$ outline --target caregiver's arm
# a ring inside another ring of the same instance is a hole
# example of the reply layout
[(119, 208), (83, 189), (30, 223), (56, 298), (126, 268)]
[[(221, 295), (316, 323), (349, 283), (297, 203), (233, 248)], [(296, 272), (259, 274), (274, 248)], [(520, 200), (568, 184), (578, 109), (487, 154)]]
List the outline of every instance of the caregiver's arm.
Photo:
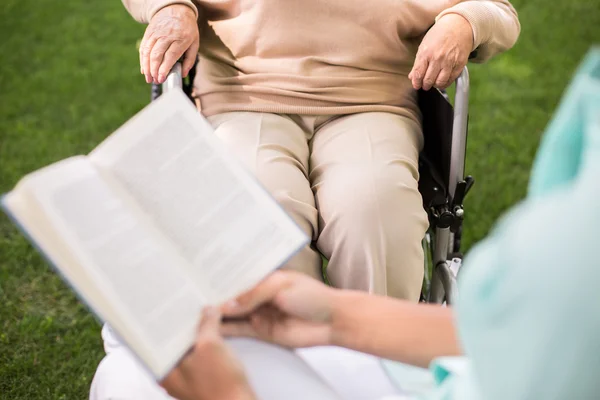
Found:
[(303, 347), (323, 345), (336, 345), (415, 365), (426, 366), (435, 357), (460, 353), (454, 327), (452, 310), (437, 306), (419, 305), (383, 297), (373, 296), (365, 293), (332, 289), (313, 279), (297, 273), (280, 271), (273, 274), (258, 286), (222, 308), (224, 315), (230, 318), (222, 325), (222, 331), (225, 335), (254, 337), (288, 347)]
[(459, 355), (461, 352), (455, 331), (454, 316), (451, 309), (433, 305), (419, 304), (383, 297), (368, 295), (362, 292), (350, 292), (338, 291), (333, 312), (333, 344), (418, 366), (427, 367), (434, 358), (447, 355)]

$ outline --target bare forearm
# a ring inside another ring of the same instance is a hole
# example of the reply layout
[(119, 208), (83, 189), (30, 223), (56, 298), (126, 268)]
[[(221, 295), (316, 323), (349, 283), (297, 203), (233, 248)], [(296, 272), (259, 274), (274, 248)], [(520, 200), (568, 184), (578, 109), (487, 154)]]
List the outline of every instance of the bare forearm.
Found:
[(438, 306), (416, 304), (358, 292), (340, 292), (336, 297), (334, 306), (332, 339), (334, 344), (385, 358), (425, 367), (436, 357), (450, 355), (459, 355), (461, 351), (456, 337), (453, 313), (451, 309)]

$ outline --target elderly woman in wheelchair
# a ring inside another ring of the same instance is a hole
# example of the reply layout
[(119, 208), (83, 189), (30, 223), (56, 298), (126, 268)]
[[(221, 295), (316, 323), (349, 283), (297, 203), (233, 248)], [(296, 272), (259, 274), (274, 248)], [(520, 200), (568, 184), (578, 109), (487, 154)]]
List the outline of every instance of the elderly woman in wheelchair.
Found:
[[(430, 223), (419, 189), (419, 155), (423, 147), (423, 129), (417, 89), (447, 88), (461, 74), (473, 50), (477, 50), (473, 60), (481, 62), (514, 45), (520, 28), (516, 12), (507, 0), (483, 1), (438, 0), (422, 1), (305, 1), (122, 0), (135, 19), (148, 25), (140, 47), (141, 72), (149, 83), (162, 84), (175, 63), (183, 57), (183, 77), (196, 68), (192, 95), (199, 109), (214, 126), (216, 135), (253, 173), (315, 242), (292, 259), (286, 267), (323, 280), (321, 254), (329, 261), (324, 276), (332, 286), (419, 301), (424, 273), (423, 239)], [(448, 183), (448, 200), (463, 171), (455, 164), (442, 179)], [(438, 216), (443, 226), (460, 202), (451, 199)], [(432, 281), (435, 302), (445, 298), (437, 283), (450, 281), (447, 273)], [(454, 149), (458, 160), (464, 156), (457, 141)], [(452, 242), (450, 233), (458, 224), (445, 231), (445, 242)], [(455, 250), (445, 246), (441, 252), (449, 254)], [(457, 123), (466, 129), (466, 117)], [(446, 254), (434, 261), (446, 262)]]

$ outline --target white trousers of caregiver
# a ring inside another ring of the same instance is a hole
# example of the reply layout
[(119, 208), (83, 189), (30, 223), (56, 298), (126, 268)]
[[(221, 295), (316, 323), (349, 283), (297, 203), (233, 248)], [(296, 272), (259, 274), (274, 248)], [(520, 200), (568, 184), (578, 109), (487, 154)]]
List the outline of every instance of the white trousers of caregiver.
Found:
[[(410, 400), (415, 398), (411, 392), (403, 389), (405, 381), (412, 382), (415, 387), (432, 387), (432, 382), (427, 369), (409, 369), (396, 379), (392, 379), (381, 360), (376, 357), (341, 348), (327, 346), (295, 350), (290, 350), (255, 340), (238, 338), (227, 340), (236, 357), (240, 360), (257, 399), (264, 400)], [(121, 344), (109, 327), (105, 325), (102, 332), (106, 353), (97, 370), (90, 389), (89, 400), (176, 400), (166, 393), (136, 359), (129, 349)], [(400, 388), (398, 380), (403, 382)]]
[(233, 112), (209, 117), (217, 135), (233, 154), (237, 156), (313, 240), (314, 245), (304, 249), (285, 266), (320, 279), (322, 262), (319, 252), (328, 259), (327, 278), (332, 285), (339, 288), (359, 290), (417, 301), (420, 293), (423, 276), (423, 253), (421, 242), (428, 225), (418, 187), (418, 157), (422, 142), (421, 128), (418, 123), (405, 116), (382, 112), (371, 112), (337, 116), (284, 115), (252, 112)]

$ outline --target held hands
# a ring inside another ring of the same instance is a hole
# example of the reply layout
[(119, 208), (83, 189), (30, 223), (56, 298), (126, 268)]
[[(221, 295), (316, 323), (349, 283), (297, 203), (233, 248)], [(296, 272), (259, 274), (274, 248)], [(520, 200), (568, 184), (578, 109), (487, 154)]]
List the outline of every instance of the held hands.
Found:
[(147, 83), (153, 82), (158, 84), (163, 83), (175, 63), (185, 54), (183, 62), (183, 77), (187, 76), (196, 59), (199, 47), (199, 32), (195, 13), (190, 7), (177, 4), (162, 8), (152, 18), (146, 30), (139, 48), (141, 73), (145, 76)]
[(432, 88), (445, 89), (456, 80), (467, 63), (474, 44), (473, 32), (470, 23), (464, 18), (457, 14), (448, 14), (439, 19), (426, 34), (419, 47), (413, 68), (408, 76), (415, 90), (421, 89), (428, 90)]
[(336, 291), (313, 279), (299, 273), (288, 271), (279, 271), (274, 273), (253, 289), (222, 307), (223, 315), (231, 319), (225, 320), (220, 331), (227, 336), (239, 336), (252, 337), (265, 341), (288, 347), (305, 347), (330, 344), (335, 341), (334, 320), (333, 311), (337, 300)]

